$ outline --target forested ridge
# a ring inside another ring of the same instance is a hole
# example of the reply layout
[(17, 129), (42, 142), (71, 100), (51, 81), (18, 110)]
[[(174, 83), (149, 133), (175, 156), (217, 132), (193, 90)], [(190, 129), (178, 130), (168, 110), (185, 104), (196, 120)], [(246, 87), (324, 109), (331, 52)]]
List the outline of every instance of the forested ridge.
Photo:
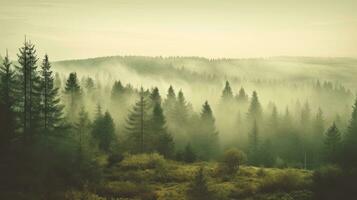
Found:
[[(357, 100), (350, 75), (354, 61), (334, 59), (327, 64), (331, 66), (349, 63), (348, 72), (340, 72), (341, 77), (333, 77), (327, 68), (321, 80), (313, 75), (303, 76), (291, 74), (278, 78), (271, 70), (264, 79), (264, 73), (237, 75), (237, 71), (225, 71), (230, 67), (229, 63), (241, 64), (249, 61), (232, 59), (210, 60), (202, 58), (164, 58), (134, 57), (102, 58), (84, 61), (63, 61), (52, 64), (49, 55), (38, 56), (35, 45), (26, 40), (16, 56), (6, 54), (1, 58), (0, 75), (0, 170), (1, 174), (0, 197), (4, 199), (111, 199), (115, 198), (144, 199), (267, 199), (271, 198), (288, 199), (289, 195), (296, 199), (352, 199), (356, 192), (354, 186), (357, 163)], [(320, 59), (304, 58), (304, 62), (322, 64)], [(132, 66), (113, 71), (116, 65)], [(295, 58), (279, 58), (291, 61)], [(73, 67), (79, 62), (81, 67)], [(204, 65), (212, 66), (204, 70)], [(254, 69), (263, 69), (256, 65)], [(243, 66), (239, 70), (248, 69)]]

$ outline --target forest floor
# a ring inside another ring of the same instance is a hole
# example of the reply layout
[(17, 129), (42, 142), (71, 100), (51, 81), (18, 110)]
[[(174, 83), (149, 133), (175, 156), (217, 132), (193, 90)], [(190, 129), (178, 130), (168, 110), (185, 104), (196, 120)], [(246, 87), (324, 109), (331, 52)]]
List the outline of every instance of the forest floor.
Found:
[(156, 154), (144, 155), (129, 156), (119, 163), (105, 169), (105, 182), (96, 188), (95, 193), (91, 199), (138, 199), (149, 200), (153, 199), (164, 200), (181, 200), (190, 199), (190, 195), (188, 191), (192, 183), (199, 168), (203, 166), (208, 189), (211, 193), (212, 199), (217, 199), (221, 200), (230, 199), (243, 199), (247, 200), (254, 199), (264, 199), (305, 200), (312, 199), (311, 185), (312, 181), (312, 171), (288, 168), (284, 169), (270, 168), (263, 168), (247, 166), (241, 166), (236, 174), (230, 175), (223, 175), (219, 173), (219, 163), (215, 162), (200, 162), (189, 164), (164, 159)]

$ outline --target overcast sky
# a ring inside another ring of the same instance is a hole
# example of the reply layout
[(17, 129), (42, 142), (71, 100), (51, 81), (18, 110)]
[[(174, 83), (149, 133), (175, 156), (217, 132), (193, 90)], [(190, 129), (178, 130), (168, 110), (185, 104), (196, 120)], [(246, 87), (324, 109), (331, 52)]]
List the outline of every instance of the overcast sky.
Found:
[(230, 57), (238, 58), (245, 57), (264, 57), (285, 55), (292, 56), (318, 56), (357, 57), (357, 0), (202, 0), (103, 0), (99, 1), (85, 0), (0, 0), (0, 54), (4, 54), (6, 47), (14, 58), (18, 48), (23, 41), (25, 34), (38, 48), (38, 53), (41, 57), (46, 51), (53, 60), (57, 60), (116, 55), (179, 56)]

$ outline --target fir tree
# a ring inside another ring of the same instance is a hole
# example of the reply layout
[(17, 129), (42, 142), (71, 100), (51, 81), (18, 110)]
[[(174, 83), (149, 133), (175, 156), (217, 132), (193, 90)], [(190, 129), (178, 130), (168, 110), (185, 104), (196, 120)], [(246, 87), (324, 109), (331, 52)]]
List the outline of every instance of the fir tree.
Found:
[(259, 162), (258, 159), (259, 141), (259, 132), (258, 125), (256, 120), (254, 120), (253, 123), (253, 125), (249, 135), (249, 152), (248, 150), (249, 155), (248, 157), (251, 164), (256, 164)]
[(76, 116), (78, 107), (79, 99), (81, 96), (81, 89), (78, 82), (77, 75), (77, 74), (73, 72), (74, 73), (70, 73), (66, 83), (65, 90), (65, 92), (68, 96), (69, 100), (68, 113), (67, 113), (69, 120), (73, 122)]
[(191, 163), (195, 162), (197, 158), (196, 159), (196, 155), (192, 148), (190, 143), (188, 143), (185, 148), (183, 154), (183, 160), (187, 163)]
[(127, 135), (128, 133), (128, 138), (132, 148), (132, 151), (141, 153), (146, 152), (147, 148), (146, 146), (148, 134), (149, 122), (150, 122), (149, 117), (148, 111), (149, 105), (145, 94), (143, 88), (141, 88), (141, 90), (139, 94), (139, 99), (134, 106), (131, 112), (130, 112), (126, 122), (127, 124), (126, 129)]
[(165, 116), (164, 117), (163, 111), (161, 107), (160, 101), (154, 101), (156, 102), (153, 109), (153, 112), (151, 120), (151, 133), (152, 131), (151, 138), (152, 142), (151, 147), (153, 150), (157, 150), (158, 152), (166, 157), (171, 157), (173, 153), (174, 149), (174, 144), (172, 136), (167, 132)]
[(51, 69), (51, 65), (46, 54), (43, 60), (41, 68), (41, 73), (40, 71), (41, 77), (40, 81), (41, 83), (41, 94), (42, 98), (41, 111), (43, 122), (43, 128), (45, 132), (53, 131), (61, 125), (62, 118), (62, 114), (63, 106), (59, 104), (60, 100), (58, 96), (58, 88), (55, 88), (54, 84), (54, 80)]
[(253, 92), (250, 104), (248, 111), (248, 120), (251, 122), (255, 121), (260, 122), (262, 119), (262, 109), (259, 101), (258, 96), (256, 91), (253, 91)]
[(217, 154), (219, 150), (218, 139), (218, 133), (216, 130), (215, 123), (215, 119), (212, 112), (211, 108), (207, 101), (203, 104), (200, 118), (201, 120), (201, 136), (199, 144), (200, 148), (200, 155), (203, 159), (207, 159), (214, 158)]
[(230, 86), (230, 83), (227, 81), (226, 80), (225, 86), (222, 92), (222, 100), (226, 102), (229, 101), (231, 101), (233, 99), (233, 95), (232, 90)]
[(322, 108), (319, 108), (315, 118), (313, 127), (314, 131), (314, 135), (316, 136), (315, 138), (317, 139), (321, 139), (323, 136), (324, 130), (325, 132), (324, 124), (324, 120), (323, 113), (321, 109)]
[(115, 81), (113, 87), (112, 86), (111, 96), (111, 100), (114, 101), (118, 101), (122, 100), (123, 94), (124, 96), (125, 89), (121, 82), (122, 81)]
[(332, 125), (327, 131), (325, 135), (325, 141), (324, 139), (325, 149), (325, 160), (328, 162), (332, 163), (336, 163), (338, 158), (339, 149), (341, 140), (341, 136), (337, 127), (335, 123), (332, 124)]
[(16, 86), (15, 73), (11, 67), (12, 64), (9, 59), (7, 52), (6, 51), (6, 55), (0, 68), (0, 128), (1, 132), (0, 137), (0, 147), (3, 144), (9, 143), (11, 138), (14, 137), (16, 125), (15, 102), (15, 90)]
[(343, 164), (349, 167), (352, 166), (357, 166), (357, 159), (356, 157), (357, 151), (357, 105), (357, 97), (353, 106), (353, 109), (351, 117), (343, 143), (344, 143), (344, 153), (343, 158), (344, 156)]
[(236, 98), (238, 102), (240, 105), (244, 105), (248, 103), (248, 96), (245, 92), (245, 91), (243, 87), (241, 87), (238, 94)]
[[(75, 125), (75, 129), (78, 134), (76, 135), (78, 143), (79, 143), (79, 148), (82, 149), (87, 145), (89, 145), (89, 139), (88, 135), (91, 127), (91, 122), (88, 116), (88, 114), (85, 110), (83, 106), (82, 106), (80, 111), (79, 114), (78, 121)], [(81, 149), (80, 151), (82, 151)]]
[(36, 70), (37, 66), (36, 64), (38, 60), (36, 56), (36, 52), (35, 47), (32, 43), (25, 40), (24, 45), (19, 50), (18, 56), (18, 60), (19, 66), (16, 66), (18, 73), (19, 80), (21, 85), (19, 89), (21, 93), (21, 97), (19, 99), (21, 116), (21, 127), (23, 131), (25, 141), (32, 139), (34, 134), (38, 133), (40, 124), (40, 111), (41, 99), (39, 78), (38, 74)]

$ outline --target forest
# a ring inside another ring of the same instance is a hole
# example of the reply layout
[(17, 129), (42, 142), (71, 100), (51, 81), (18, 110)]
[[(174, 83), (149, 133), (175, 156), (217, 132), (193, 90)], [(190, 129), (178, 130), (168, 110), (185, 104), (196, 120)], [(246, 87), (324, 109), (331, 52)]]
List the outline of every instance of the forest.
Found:
[(37, 55), (36, 46), (26, 39), (16, 55), (5, 54), (1, 57), (0, 76), (0, 199), (59, 199), (80, 200), (141, 199), (145, 200), (184, 199), (203, 200), (218, 199), (300, 199), (354, 199), (357, 195), (355, 183), (357, 176), (357, 104), (356, 89), (357, 59), (340, 58), (284, 57), (246, 59), (209, 59), (198, 57), (161, 57), (121, 56), (51, 62), (49, 55)]

